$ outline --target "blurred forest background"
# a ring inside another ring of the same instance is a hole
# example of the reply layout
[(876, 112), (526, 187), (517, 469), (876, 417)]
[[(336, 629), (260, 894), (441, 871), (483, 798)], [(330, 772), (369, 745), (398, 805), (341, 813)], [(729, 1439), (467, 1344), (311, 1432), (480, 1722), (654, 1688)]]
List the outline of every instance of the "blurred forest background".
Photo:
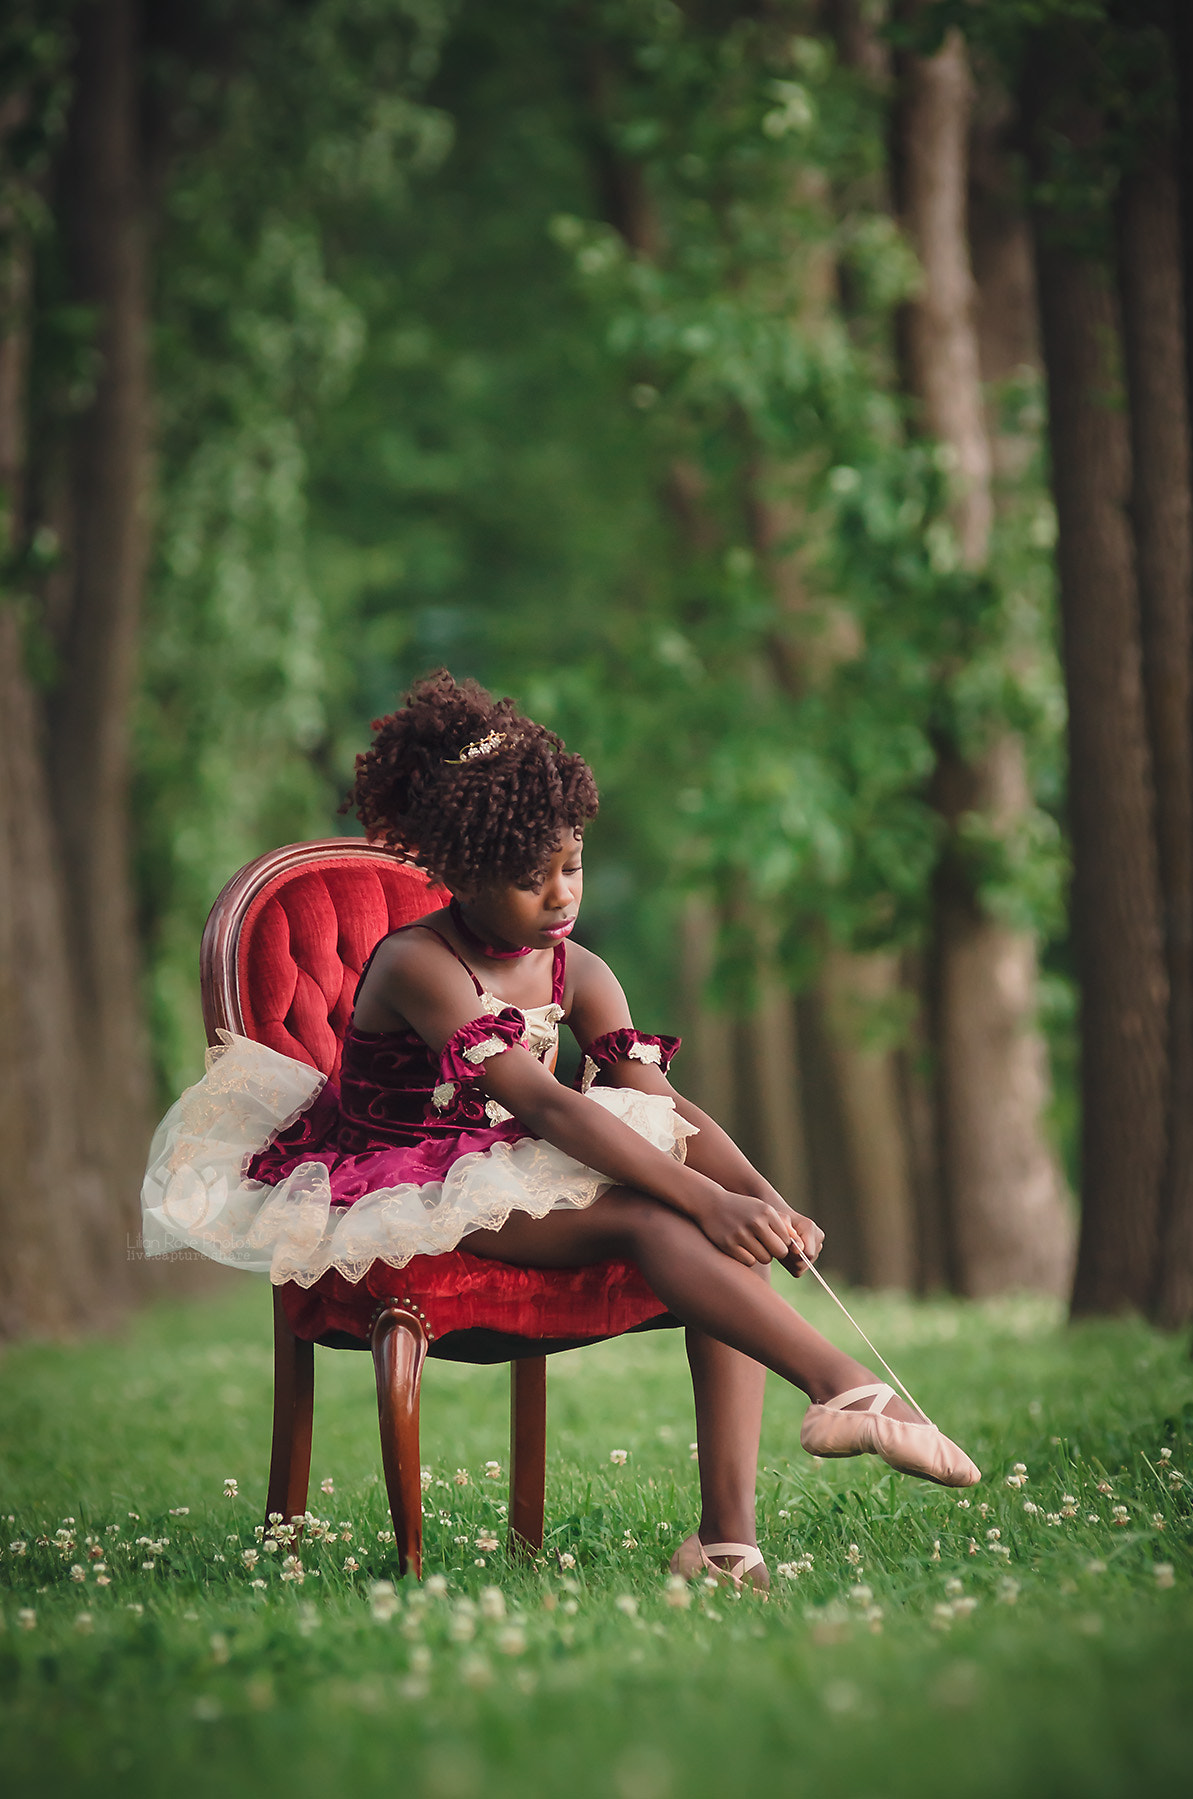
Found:
[(356, 827), (335, 813), (371, 721), (438, 664), (513, 694), (593, 762), (603, 792), (581, 935), (623, 974), (640, 1026), (685, 1031), (680, 1083), (727, 1124), (792, 1201), (828, 1227), (827, 1264), (866, 1284), (981, 1295), (1023, 1285), (1068, 1294), (1078, 1314), (1135, 1307), (1172, 1326), (1193, 1316), (1193, 578), (1184, 264), (1193, 259), (1193, 26), (1180, 0), (683, 0), (8, 0), (0, 24), (0, 1115), (0, 1336), (106, 1323), (149, 1286), (129, 1251), (150, 1124), (202, 1064), (195, 955), (206, 910), (229, 875), (265, 848)]

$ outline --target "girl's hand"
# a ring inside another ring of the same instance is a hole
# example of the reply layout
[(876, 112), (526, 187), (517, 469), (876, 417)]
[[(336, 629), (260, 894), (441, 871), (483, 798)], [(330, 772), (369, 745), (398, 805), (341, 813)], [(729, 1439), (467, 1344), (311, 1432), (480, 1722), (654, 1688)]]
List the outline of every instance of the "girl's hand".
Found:
[(807, 1226), (811, 1234), (818, 1234), (818, 1228), (790, 1211), (781, 1201), (776, 1205), (758, 1197), (734, 1192), (710, 1180), (703, 1183), (706, 1191), (692, 1215), (708, 1239), (721, 1251), (746, 1266), (784, 1259), (793, 1248), (804, 1249), (810, 1257), (819, 1251), (799, 1233), (798, 1225)]
[(806, 1271), (807, 1266), (818, 1258), (824, 1239), (824, 1232), (813, 1220), (795, 1212), (789, 1207), (783, 1206), (792, 1230), (792, 1243), (790, 1257), (784, 1262), (788, 1270), (795, 1278), (800, 1278)]

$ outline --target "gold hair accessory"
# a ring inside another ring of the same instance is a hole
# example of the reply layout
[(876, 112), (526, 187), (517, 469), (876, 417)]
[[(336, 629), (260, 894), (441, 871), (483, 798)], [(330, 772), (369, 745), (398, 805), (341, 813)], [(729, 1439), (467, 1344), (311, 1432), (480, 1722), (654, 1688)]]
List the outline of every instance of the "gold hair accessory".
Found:
[(456, 758), (445, 758), (445, 765), (454, 766), (460, 765), (492, 755), (507, 741), (507, 733), (495, 730), (467, 745)]

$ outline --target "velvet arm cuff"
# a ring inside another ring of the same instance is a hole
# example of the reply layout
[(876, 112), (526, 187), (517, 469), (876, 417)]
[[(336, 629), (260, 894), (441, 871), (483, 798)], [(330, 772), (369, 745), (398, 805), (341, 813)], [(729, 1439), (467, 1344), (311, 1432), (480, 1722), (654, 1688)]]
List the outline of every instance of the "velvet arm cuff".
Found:
[(621, 1058), (656, 1065), (665, 1076), (671, 1062), (681, 1045), (681, 1039), (673, 1036), (659, 1036), (642, 1033), (625, 1027), (600, 1035), (588, 1044), (576, 1085), (585, 1093), (603, 1070), (612, 1069)]

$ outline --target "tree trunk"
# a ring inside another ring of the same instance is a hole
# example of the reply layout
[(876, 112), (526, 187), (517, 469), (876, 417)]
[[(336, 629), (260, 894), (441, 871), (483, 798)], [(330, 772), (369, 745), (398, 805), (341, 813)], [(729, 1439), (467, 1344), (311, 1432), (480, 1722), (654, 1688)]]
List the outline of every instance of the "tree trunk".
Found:
[[(35, 697), (26, 674), (19, 613), (11, 594), (0, 596), (0, 1141), (5, 1146), (0, 1168), (0, 1339), (60, 1333), (104, 1317), (107, 1301), (92, 1288), (90, 1259), (102, 1228), (101, 1188), (95, 1170), (83, 1165), (75, 1106), (79, 1064), (60, 875), (54, 848)], [(5, 204), (0, 224), (6, 238), (0, 281), (0, 537), (7, 557), (23, 549), (30, 254), (12, 206)]]
[(738, 1023), (738, 1112), (750, 1159), (795, 1210), (814, 1216), (809, 1185), (802, 1103), (802, 1084), (793, 996), (777, 970), (763, 961), (758, 970), (758, 1001)]
[(1190, 457), (1185, 385), (1178, 192), (1172, 167), (1158, 163), (1125, 179), (1118, 207), (1120, 285), (1131, 426), (1132, 507), (1139, 591), (1144, 694), (1155, 787), (1156, 838), (1168, 987), (1168, 1073), (1167, 1152), (1160, 1204), (1159, 1250), (1154, 1308), (1161, 1321), (1175, 1326), (1193, 1317), (1193, 712), (1193, 540), (1190, 517)]
[(683, 1092), (736, 1140), (738, 1129), (734, 1067), (735, 1052), (733, 1022), (727, 1013), (712, 1010), (707, 995), (716, 955), (716, 920), (711, 904), (695, 895), (686, 904), (681, 922), (680, 963), (686, 1006), (683, 1021), (683, 1063), (678, 1071)]
[(1165, 1131), (1167, 998), (1142, 683), (1135, 568), (1126, 511), (1130, 482), (1130, 455), (1117, 365), (1118, 319), (1107, 271), (1059, 237), (1055, 218), (1041, 205), (1034, 219), (1037, 283), (1048, 387), (1052, 482), (1057, 512), (1063, 656), (1068, 697), (1069, 807), (1073, 853), (1072, 918), (1081, 988), (1083, 1210), (1073, 1302), (1075, 1315), (1146, 1306), (1151, 1297)]
[(68, 608), (61, 635), (62, 681), (51, 702), (52, 785), (64, 867), (69, 873), (70, 928), (81, 1035), (86, 1054), (84, 1097), (88, 1143), (100, 1160), (111, 1197), (111, 1254), (97, 1278), (120, 1283), (126, 1232), (136, 1231), (137, 1197), (148, 1133), (149, 1087), (130, 864), (129, 740), (146, 541), (146, 491), (149, 473), (145, 247), (139, 172), (136, 10), (132, 0), (97, 0), (79, 11), (76, 79), (62, 173), (63, 228), (73, 303), (94, 309), (99, 370), (93, 401), (75, 427), (72, 446)]
[[(951, 1266), (961, 1291), (976, 1296), (1023, 1285), (1060, 1293), (1069, 1282), (1071, 1230), (1058, 1167), (1042, 1127), (1048, 1092), (1046, 1053), (1036, 1024), (1037, 960), (1033, 936), (1012, 931), (985, 914), (960, 853), (958, 831), (965, 817), (977, 814), (996, 830), (1010, 831), (1031, 805), (1020, 742), (1002, 731), (972, 766), (943, 746), (933, 792), (949, 831), (936, 879), (930, 1015), (934, 1029), (941, 1191), (948, 1216), (949, 1252), (936, 1263)], [(950, 450), (953, 470), (952, 519), (963, 564), (978, 570), (986, 560), (993, 514), (991, 445), (985, 415), (967, 228), (968, 152), (973, 90), (963, 38), (952, 29), (936, 56), (902, 58), (897, 163), (900, 210), (924, 271), (921, 291), (908, 308), (903, 333), (907, 380), (920, 405), (923, 428)]]
[(882, 1040), (880, 1015), (900, 991), (898, 958), (882, 953), (863, 955), (829, 951), (822, 977), (831, 1054), (842, 1115), (860, 1245), (860, 1278), (865, 1285), (910, 1290), (915, 1278), (915, 1212), (896, 1063), (889, 1044)]

